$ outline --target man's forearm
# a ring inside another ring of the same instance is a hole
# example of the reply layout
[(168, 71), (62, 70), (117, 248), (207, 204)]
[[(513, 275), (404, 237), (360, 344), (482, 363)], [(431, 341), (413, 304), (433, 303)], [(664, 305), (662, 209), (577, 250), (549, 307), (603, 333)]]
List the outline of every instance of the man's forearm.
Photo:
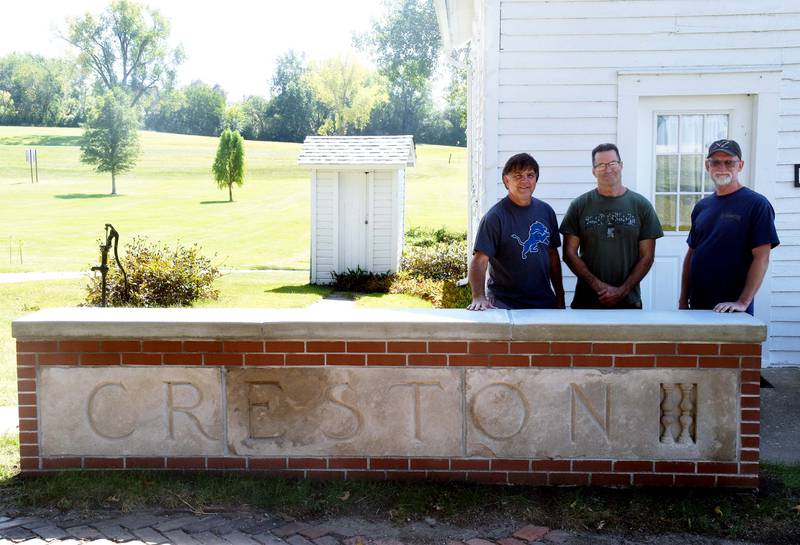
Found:
[(598, 291), (600, 287), (600, 280), (592, 274), (583, 260), (575, 252), (567, 252), (565, 249), (564, 260), (570, 270), (580, 279), (587, 283), (594, 291)]
[(557, 306), (561, 309), (564, 305), (564, 299), (565, 295), (563, 285), (563, 278), (560, 257), (556, 248), (549, 248), (550, 270), (550, 275), (551, 283), (553, 287), (557, 302)]
[(754, 258), (748, 270), (745, 285), (737, 301), (739, 303), (747, 307), (751, 303), (762, 283), (769, 265), (769, 254), (770, 250), (769, 245), (764, 245), (768, 248), (765, 251), (760, 247), (753, 251)]
[(634, 267), (630, 274), (620, 287), (624, 291), (624, 295), (626, 295), (632, 291), (641, 281), (647, 274), (651, 268), (654, 261), (653, 256), (641, 256)]
[(473, 258), (470, 264), (468, 272), (468, 277), (473, 299), (486, 297), (485, 296), (486, 269), (487, 270), (486, 264), (481, 262), (481, 260)]
[(684, 258), (682, 268), (680, 292), (678, 305), (680, 309), (688, 309), (688, 299), (691, 280), (691, 262), (693, 254), (693, 249), (689, 247)]

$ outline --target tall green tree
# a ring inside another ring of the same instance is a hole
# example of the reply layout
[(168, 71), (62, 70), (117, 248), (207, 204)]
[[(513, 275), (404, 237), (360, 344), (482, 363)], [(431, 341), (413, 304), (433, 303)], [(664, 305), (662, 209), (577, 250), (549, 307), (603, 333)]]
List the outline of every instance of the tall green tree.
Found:
[(278, 58), (271, 86), (271, 97), (267, 113), (266, 135), (269, 140), (302, 142), (308, 134), (314, 134), (325, 119), (320, 120), (321, 107), (308, 80), (308, 71), (303, 57), (290, 49)]
[(181, 47), (171, 48), (168, 43), (170, 28), (168, 21), (156, 10), (128, 0), (114, 0), (99, 17), (88, 12), (85, 16), (68, 19), (68, 30), (61, 36), (78, 50), (80, 63), (94, 74), (98, 84), (108, 90), (119, 86), (129, 92), (131, 104), (138, 104), (143, 97), (156, 90), (171, 87), (174, 81), (176, 68), (183, 60), (184, 55)]
[(111, 172), (112, 184), (111, 194), (116, 196), (116, 176), (133, 168), (139, 155), (138, 132), (139, 120), (137, 110), (130, 105), (130, 97), (121, 90), (117, 89), (98, 96), (85, 124), (81, 147), (81, 161), (90, 165), (94, 165), (97, 172)]
[(373, 56), (380, 73), (387, 81), (389, 99), (373, 118), (371, 125), (378, 125), (381, 132), (396, 134), (414, 134), (431, 107), (430, 92), (430, 80), (435, 70), (441, 47), (441, 41), (432, 0), (387, 0), (385, 13), (382, 18), (373, 22), (372, 31), (356, 38), (356, 44)]
[(212, 86), (196, 80), (183, 89), (186, 99), (183, 116), (184, 132), (190, 134), (213, 136), (219, 135), (222, 128), (226, 108), (225, 93), (219, 85)]
[(265, 139), (268, 127), (268, 112), (270, 105), (269, 101), (265, 98), (257, 95), (248, 96), (240, 105), (243, 123), (241, 132), (243, 137), (250, 140)]
[(221, 135), (215, 159), (212, 168), (214, 178), (220, 189), (228, 188), (229, 192), (229, 202), (233, 202), (232, 193), (232, 187), (234, 183), (239, 186), (243, 186), (244, 180), (245, 161), (244, 152), (244, 141), (241, 135), (236, 131), (225, 129)]
[(317, 131), (321, 134), (345, 135), (350, 131), (363, 129), (369, 121), (372, 110), (380, 104), (386, 101), (386, 93), (382, 83), (376, 74), (372, 74), (350, 54), (313, 63), (309, 75), (309, 81), (319, 101), (330, 109), (331, 114)]

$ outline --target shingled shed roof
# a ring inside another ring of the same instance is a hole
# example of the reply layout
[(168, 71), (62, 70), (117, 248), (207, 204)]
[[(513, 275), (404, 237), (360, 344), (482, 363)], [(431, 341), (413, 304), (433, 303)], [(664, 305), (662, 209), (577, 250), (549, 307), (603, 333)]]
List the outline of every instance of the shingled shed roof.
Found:
[(413, 136), (408, 135), (398, 136), (310, 136), (306, 137), (299, 159), (299, 166), (359, 166), (364, 165), (405, 167), (414, 166), (416, 158)]

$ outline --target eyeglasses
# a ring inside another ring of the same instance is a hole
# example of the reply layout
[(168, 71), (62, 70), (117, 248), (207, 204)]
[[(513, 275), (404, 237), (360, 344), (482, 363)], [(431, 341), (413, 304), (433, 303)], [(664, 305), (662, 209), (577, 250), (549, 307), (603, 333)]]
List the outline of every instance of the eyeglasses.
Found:
[(613, 160), (615, 161), (611, 161), (603, 163), (598, 163), (594, 165), (594, 168), (600, 170), (604, 170), (609, 167), (617, 167), (621, 165), (621, 161)]
[(714, 167), (718, 167), (725, 166), (726, 168), (730, 168), (734, 167), (739, 164), (739, 160), (733, 160), (735, 159), (727, 160), (720, 160), (714, 159), (712, 160), (708, 160), (709, 165)]

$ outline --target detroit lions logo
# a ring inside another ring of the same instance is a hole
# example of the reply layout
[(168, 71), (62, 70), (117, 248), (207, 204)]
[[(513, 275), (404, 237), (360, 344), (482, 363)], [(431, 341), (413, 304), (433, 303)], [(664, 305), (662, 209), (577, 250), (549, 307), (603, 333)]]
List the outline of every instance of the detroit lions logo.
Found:
[(539, 251), (538, 245), (542, 244), (548, 247), (550, 242), (550, 233), (546, 226), (537, 220), (530, 227), (528, 237), (525, 241), (522, 240), (515, 234), (510, 235), (522, 246), (522, 259), (527, 259), (527, 253), (538, 253)]

